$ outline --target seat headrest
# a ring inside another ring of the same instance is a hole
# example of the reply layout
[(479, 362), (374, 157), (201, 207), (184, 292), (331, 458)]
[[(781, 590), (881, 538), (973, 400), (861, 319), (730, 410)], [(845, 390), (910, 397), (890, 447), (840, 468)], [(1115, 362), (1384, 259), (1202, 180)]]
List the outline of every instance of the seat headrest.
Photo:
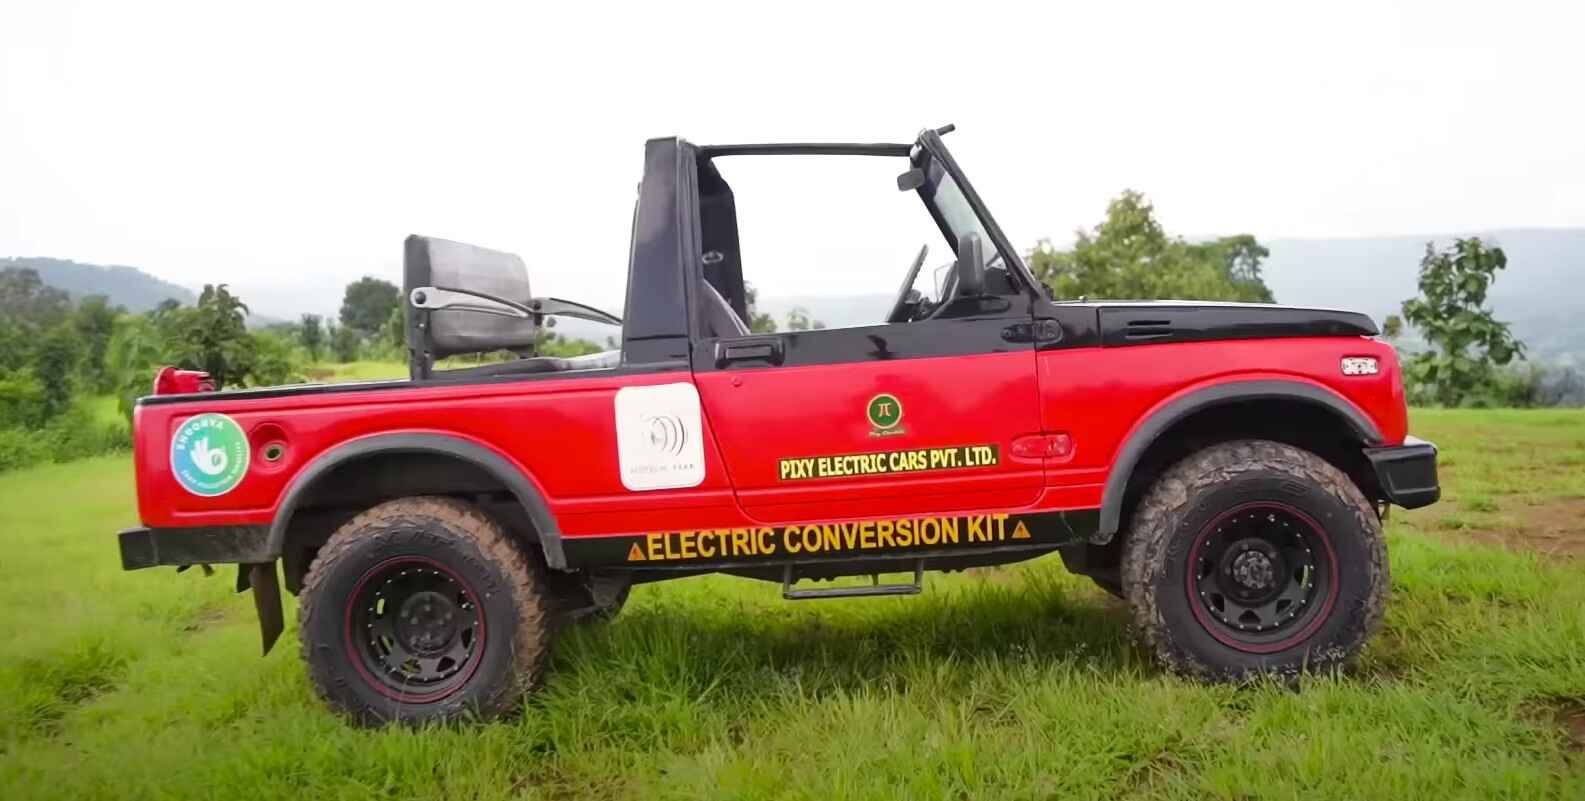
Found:
[[(407, 301), (413, 289), (424, 286), (468, 290), (492, 295), (526, 305), (533, 299), (523, 259), (514, 254), (443, 239), (413, 235), (407, 238), (404, 257), (404, 308), (412, 313)], [(538, 328), (532, 321), (459, 310), (438, 310), (430, 313), (429, 346), (436, 359), (455, 354), (507, 349), (517, 350), (533, 346)]]

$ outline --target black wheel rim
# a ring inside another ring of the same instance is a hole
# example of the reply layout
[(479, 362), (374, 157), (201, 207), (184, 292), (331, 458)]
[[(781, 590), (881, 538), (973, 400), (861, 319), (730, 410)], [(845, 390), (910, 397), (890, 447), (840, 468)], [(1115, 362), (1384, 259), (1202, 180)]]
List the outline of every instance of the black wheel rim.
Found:
[(1199, 533), (1189, 556), (1188, 589), (1196, 618), (1215, 639), (1240, 650), (1264, 654), (1292, 647), (1310, 636), (1328, 615), (1336, 597), (1336, 558), (1328, 535), (1314, 519), (1286, 503), (1258, 502), (1239, 506), (1217, 517)]
[(407, 701), (436, 701), (454, 692), (469, 681), (480, 660), (485, 640), (485, 621), (474, 590), (453, 571), (427, 557), (401, 557), (384, 562), (363, 574), (348, 601), (346, 620), (349, 649), (363, 676), (382, 694)]

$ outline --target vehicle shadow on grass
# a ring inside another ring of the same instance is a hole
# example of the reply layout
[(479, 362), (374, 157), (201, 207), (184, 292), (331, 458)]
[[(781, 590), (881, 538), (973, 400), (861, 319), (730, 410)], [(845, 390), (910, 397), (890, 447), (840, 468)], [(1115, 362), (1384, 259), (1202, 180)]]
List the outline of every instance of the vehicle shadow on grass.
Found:
[(1134, 643), (1123, 604), (1096, 591), (1030, 572), (997, 578), (969, 578), (912, 598), (793, 604), (740, 593), (703, 593), (676, 599), (668, 595), (645, 600), (643, 587), (634, 596), (635, 603), (612, 623), (578, 627), (563, 633), (545, 694), (551, 699), (563, 692), (609, 694), (608, 701), (619, 703), (652, 693), (698, 697), (702, 692), (731, 692), (736, 698), (795, 691), (820, 695), (876, 689), (905, 690), (922, 681), (938, 685), (943, 674), (972, 678), (1041, 670), (1067, 670), (1136, 677), (1156, 671)]

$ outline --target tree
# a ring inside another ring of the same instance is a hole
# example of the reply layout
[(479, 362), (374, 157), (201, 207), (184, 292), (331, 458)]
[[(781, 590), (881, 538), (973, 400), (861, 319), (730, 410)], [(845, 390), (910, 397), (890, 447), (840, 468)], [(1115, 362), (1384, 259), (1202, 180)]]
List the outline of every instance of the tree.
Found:
[(64, 318), (70, 310), (70, 297), (65, 291), (44, 284), (37, 271), (31, 268), (8, 267), (0, 271), (0, 319), (32, 326), (36, 331), (50, 326)]
[(1399, 315), (1389, 313), (1383, 321), (1382, 332), (1383, 337), (1390, 342), (1394, 341), (1402, 334), (1403, 320)]
[(403, 352), (406, 347), (406, 319), (403, 307), (399, 304), (393, 307), (384, 327), (384, 333), (387, 343), (399, 353)]
[(1260, 265), (1270, 252), (1249, 235), (1230, 236), (1204, 243), (1189, 243), (1179, 237), (1169, 236), (1154, 217), (1154, 208), (1140, 192), (1128, 190), (1108, 205), (1106, 219), (1091, 231), (1078, 231), (1072, 251), (1058, 251), (1045, 240), (1030, 254), (1029, 263), (1037, 278), (1049, 286), (1058, 298), (1152, 299), (1163, 298), (1271, 302), (1274, 297), (1263, 281)]
[(1496, 368), (1524, 355), (1524, 345), (1511, 334), (1508, 324), (1497, 321), (1485, 306), (1486, 296), (1497, 271), (1506, 268), (1507, 258), (1501, 247), (1488, 247), (1480, 238), (1457, 238), (1449, 249), (1439, 250), (1429, 242), (1419, 267), (1419, 296), (1402, 303), (1403, 319), (1418, 330), (1431, 348), (1411, 358), (1405, 366), (1405, 376), (1411, 387), (1412, 400), (1454, 406), (1487, 403), (1499, 393)]
[(299, 340), (307, 352), (311, 361), (319, 361), (320, 350), (324, 343), (324, 334), (321, 316), (313, 314), (302, 314), (299, 332)]
[(72, 313), (71, 324), (77, 335), (82, 349), (80, 367), (87, 385), (98, 393), (111, 389), (111, 377), (107, 361), (107, 353), (110, 341), (114, 333), (117, 310), (109, 306), (107, 298), (99, 295), (84, 297)]
[(77, 340), (74, 332), (68, 323), (63, 322), (51, 328), (40, 340), (35, 356), (34, 372), (42, 388), (43, 415), (48, 419), (62, 413), (70, 405), (72, 392), (72, 377), (80, 356)]
[(355, 361), (358, 357), (361, 346), (361, 338), (357, 332), (345, 325), (332, 327), (329, 334), (331, 352), (339, 363), (345, 363)]
[(156, 319), (163, 335), (164, 355), (179, 367), (207, 371), (216, 382), (216, 388), (243, 385), (253, 368), (256, 357), (256, 344), (244, 325), (248, 308), (239, 298), (229, 292), (227, 285), (206, 285), (196, 307), (168, 309), (156, 312)]
[(775, 320), (767, 313), (761, 313), (756, 310), (757, 293), (751, 284), (745, 282), (745, 305), (748, 316), (747, 324), (752, 333), (773, 333), (777, 330)]
[(825, 329), (825, 324), (821, 321), (812, 319), (808, 310), (801, 306), (795, 306), (788, 312), (787, 321), (787, 330), (791, 331), (814, 330)]
[(349, 284), (346, 288), (339, 318), (343, 328), (348, 328), (365, 338), (371, 338), (379, 334), (391, 315), (391, 310), (398, 305), (400, 293), (396, 286), (383, 280), (367, 276)]

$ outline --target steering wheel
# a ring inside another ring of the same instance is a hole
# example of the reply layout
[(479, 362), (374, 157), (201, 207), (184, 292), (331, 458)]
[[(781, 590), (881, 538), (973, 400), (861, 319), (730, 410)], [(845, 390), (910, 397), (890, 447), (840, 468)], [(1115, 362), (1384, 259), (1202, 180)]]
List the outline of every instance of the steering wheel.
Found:
[(917, 304), (920, 298), (920, 293), (912, 289), (914, 283), (928, 254), (928, 244), (923, 244), (907, 273), (901, 286), (896, 300), (886, 318), (886, 323), (895, 323), (908, 322), (912, 306)]

